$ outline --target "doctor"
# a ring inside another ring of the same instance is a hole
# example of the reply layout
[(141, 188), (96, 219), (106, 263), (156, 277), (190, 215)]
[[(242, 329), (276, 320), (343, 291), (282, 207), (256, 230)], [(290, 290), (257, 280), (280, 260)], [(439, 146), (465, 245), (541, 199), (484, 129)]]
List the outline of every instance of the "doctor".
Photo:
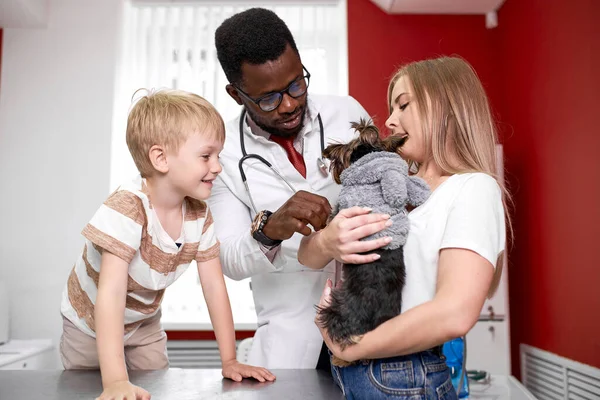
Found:
[[(284, 22), (274, 13), (264, 9), (254, 8), (232, 16), (217, 29), (215, 37), (218, 58), (229, 82), (226, 91), (244, 109), (241, 116), (226, 125), (227, 135), (221, 158), (223, 170), (215, 182), (209, 202), (215, 220), (216, 232), (221, 244), (221, 258), (224, 274), (237, 281), (250, 277), (258, 320), (258, 325), (248, 363), (271, 368), (328, 368), (329, 359), (321, 335), (314, 323), (315, 309), (327, 278), (334, 279), (335, 267), (334, 262), (322, 270), (313, 270), (298, 263), (297, 252), (302, 237), (325, 226), (340, 189), (329, 175), (321, 157), (322, 149), (330, 143), (349, 141), (354, 133), (350, 128), (350, 122), (369, 117), (362, 106), (351, 97), (323, 96), (308, 96), (310, 73), (302, 64), (294, 39)], [(384, 224), (382, 215), (364, 215), (364, 223)]]

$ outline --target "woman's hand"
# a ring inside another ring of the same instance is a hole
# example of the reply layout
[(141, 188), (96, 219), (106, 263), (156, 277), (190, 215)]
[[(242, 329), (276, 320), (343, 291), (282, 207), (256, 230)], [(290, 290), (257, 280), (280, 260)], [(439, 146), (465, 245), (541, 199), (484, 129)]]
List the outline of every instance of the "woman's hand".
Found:
[[(315, 323), (319, 329), (327, 346), (334, 356), (348, 362), (352, 362), (362, 358), (360, 355), (360, 343), (349, 346), (342, 350), (340, 346), (332, 341), (326, 329), (319, 324), (318, 317), (318, 311), (315, 319)], [(331, 301), (332, 281), (328, 278), (319, 303), (318, 308), (325, 308), (329, 306)]]
[(391, 237), (386, 237), (365, 241), (359, 241), (363, 238), (378, 232), (392, 225), (389, 214), (371, 214), (371, 209), (356, 206), (351, 208), (341, 210), (325, 229), (319, 232), (317, 239), (317, 245), (321, 252), (330, 258), (345, 263), (356, 264), (372, 262), (380, 258), (379, 254), (358, 254), (375, 250), (391, 242)]

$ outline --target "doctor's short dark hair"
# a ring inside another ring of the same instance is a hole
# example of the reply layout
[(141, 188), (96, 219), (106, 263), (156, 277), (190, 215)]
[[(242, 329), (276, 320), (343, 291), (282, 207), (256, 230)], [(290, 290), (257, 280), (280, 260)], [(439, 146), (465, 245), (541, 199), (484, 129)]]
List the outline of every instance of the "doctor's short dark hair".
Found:
[(297, 54), (299, 54), (293, 37), (285, 22), (272, 11), (262, 8), (252, 8), (227, 18), (217, 29), (215, 35), (215, 42), (218, 59), (229, 82), (233, 84), (241, 84), (242, 78), (242, 65), (245, 61), (250, 64), (260, 65), (278, 58), (283, 54), (288, 43)]

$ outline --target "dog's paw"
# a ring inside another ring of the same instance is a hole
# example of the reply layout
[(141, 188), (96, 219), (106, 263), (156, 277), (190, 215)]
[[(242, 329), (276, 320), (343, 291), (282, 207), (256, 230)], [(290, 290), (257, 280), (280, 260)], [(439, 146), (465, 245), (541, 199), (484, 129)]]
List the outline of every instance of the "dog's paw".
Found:
[(364, 335), (353, 335), (348, 339), (350, 343), (351, 344), (358, 344), (362, 339)]
[(332, 366), (333, 365), (339, 367), (347, 367), (352, 365), (354, 363), (346, 361), (339, 358), (334, 355), (333, 355), (331, 359)]

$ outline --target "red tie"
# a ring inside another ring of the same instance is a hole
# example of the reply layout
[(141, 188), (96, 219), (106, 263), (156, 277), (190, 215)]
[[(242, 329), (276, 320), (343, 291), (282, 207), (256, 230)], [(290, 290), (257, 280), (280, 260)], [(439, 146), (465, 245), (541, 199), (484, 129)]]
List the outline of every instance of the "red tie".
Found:
[(279, 144), (286, 152), (289, 160), (299, 173), (306, 179), (306, 169), (304, 161), (302, 155), (294, 148), (293, 144), (295, 137), (283, 137), (274, 135), (270, 135), (270, 140)]

